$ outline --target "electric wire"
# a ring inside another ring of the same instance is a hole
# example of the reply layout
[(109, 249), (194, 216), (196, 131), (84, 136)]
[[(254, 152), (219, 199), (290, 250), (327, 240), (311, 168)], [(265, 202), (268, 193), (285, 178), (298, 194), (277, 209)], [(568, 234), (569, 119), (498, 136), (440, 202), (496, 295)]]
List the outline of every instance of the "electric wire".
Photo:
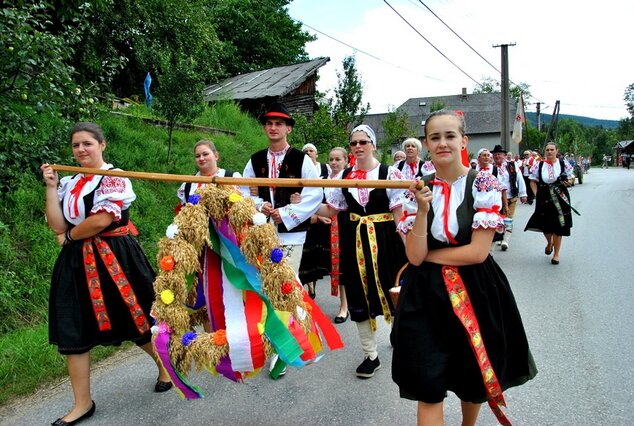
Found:
[(421, 33), (405, 18), (386, 0), (383, 0), (385, 4), (389, 7), (411, 28), (422, 38), (443, 57), (462, 73), (474, 82), (479, 86), (482, 86), (482, 84), (470, 75), (454, 62), (432, 43)]

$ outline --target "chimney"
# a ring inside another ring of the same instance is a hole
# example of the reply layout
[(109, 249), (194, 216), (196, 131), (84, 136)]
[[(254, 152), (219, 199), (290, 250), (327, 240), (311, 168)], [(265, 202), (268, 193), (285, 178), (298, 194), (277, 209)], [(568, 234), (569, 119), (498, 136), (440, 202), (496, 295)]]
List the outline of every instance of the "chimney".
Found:
[(468, 88), (464, 87), (462, 89), (462, 97), (465, 98), (467, 97), (467, 89)]

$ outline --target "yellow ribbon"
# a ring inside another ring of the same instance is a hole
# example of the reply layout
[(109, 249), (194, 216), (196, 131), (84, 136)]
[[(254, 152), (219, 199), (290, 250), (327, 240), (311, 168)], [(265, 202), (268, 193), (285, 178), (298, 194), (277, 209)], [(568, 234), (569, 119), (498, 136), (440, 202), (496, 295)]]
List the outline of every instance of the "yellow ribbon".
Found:
[[(378, 247), (374, 223), (392, 221), (394, 220), (392, 213), (384, 213), (365, 216), (360, 216), (350, 212), (350, 221), (360, 221), (356, 228), (356, 251), (357, 263), (368, 309), (368, 314), (370, 314), (370, 305), (368, 297), (368, 283), (366, 266), (361, 237), (361, 225), (366, 225), (368, 240), (369, 242), (376, 287), (382, 307), (384, 317), (387, 322), (391, 321), (391, 314), (389, 306), (381, 285), (378, 273)], [(372, 330), (376, 332), (376, 320), (369, 315), (370, 322)]]

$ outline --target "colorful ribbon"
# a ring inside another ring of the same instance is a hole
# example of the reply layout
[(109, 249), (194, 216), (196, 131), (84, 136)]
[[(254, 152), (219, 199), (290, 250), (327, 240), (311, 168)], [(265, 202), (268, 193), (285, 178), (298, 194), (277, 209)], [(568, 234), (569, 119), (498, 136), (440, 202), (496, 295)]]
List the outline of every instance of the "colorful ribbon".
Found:
[(454, 311), (464, 328), (480, 369), (487, 396), (487, 402), (501, 425), (510, 426), (510, 422), (500, 408), (507, 406), (499, 383), (494, 370), (489, 360), (476, 316), (465, 286), (461, 278), (457, 267), (453, 266), (442, 266), (442, 273), (448, 295)]
[(170, 333), (165, 332), (157, 334), (154, 339), (154, 344), (158, 356), (163, 366), (170, 376), (172, 382), (182, 398), (189, 400), (202, 398), (203, 395), (196, 386), (190, 385), (180, 372), (171, 364), (169, 352)]
[(84, 267), (88, 289), (95, 317), (100, 331), (110, 331), (112, 327), (104, 300), (94, 252), (92, 243), (97, 247), (97, 251), (128, 309), (137, 329), (140, 334), (147, 332), (150, 328), (149, 322), (137, 300), (135, 293), (117, 259), (108, 244), (99, 237), (123, 236), (128, 234), (128, 227), (121, 227), (112, 231), (106, 232), (84, 240), (82, 248)]
[[(389, 322), (391, 319), (391, 312), (380, 282), (378, 271), (378, 246), (376, 238), (376, 231), (374, 223), (393, 221), (393, 213), (386, 213), (364, 216), (360, 216), (354, 213), (350, 213), (350, 220), (359, 222), (356, 228), (356, 258), (365, 298), (368, 309), (368, 315), (370, 312), (370, 305), (368, 295), (368, 283), (366, 265), (367, 262), (364, 255), (361, 234), (361, 226), (366, 225), (368, 241), (370, 246), (371, 257), (376, 286), (385, 320)], [(370, 316), (370, 322), (372, 330), (376, 332), (376, 320)]]

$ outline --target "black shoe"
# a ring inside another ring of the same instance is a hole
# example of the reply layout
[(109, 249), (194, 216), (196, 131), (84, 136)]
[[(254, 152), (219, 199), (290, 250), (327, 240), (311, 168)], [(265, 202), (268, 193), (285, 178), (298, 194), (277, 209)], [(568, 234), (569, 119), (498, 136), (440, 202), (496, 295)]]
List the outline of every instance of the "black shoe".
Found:
[(373, 377), (376, 371), (381, 368), (381, 365), (378, 356), (376, 359), (372, 360), (367, 356), (361, 364), (360, 364), (356, 370), (356, 376), (360, 378), (369, 378)]
[(168, 382), (164, 382), (157, 379), (154, 390), (155, 392), (160, 393), (165, 392), (171, 389), (173, 385), (174, 384), (170, 381)]
[(551, 259), (551, 264), (556, 265), (558, 265), (560, 263), (559, 260)]
[(66, 421), (61, 418), (59, 418), (54, 422), (50, 424), (53, 426), (68, 426), (76, 424), (83, 420), (84, 420), (91, 417), (94, 413), (96, 409), (96, 405), (94, 401), (92, 401), (92, 405), (90, 409), (84, 414), (76, 419), (72, 421)]
[(345, 316), (336, 316), (334, 319), (334, 323), (339, 324), (344, 323), (349, 317), (349, 311), (348, 313), (347, 311)]

